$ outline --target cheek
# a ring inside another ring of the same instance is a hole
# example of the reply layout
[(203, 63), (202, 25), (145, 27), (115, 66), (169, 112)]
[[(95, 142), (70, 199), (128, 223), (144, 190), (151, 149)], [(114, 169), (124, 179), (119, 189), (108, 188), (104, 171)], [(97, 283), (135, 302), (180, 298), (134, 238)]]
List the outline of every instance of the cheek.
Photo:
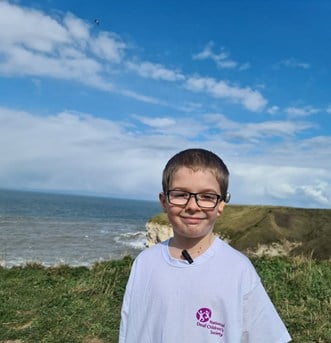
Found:
[(179, 215), (180, 217), (181, 210), (180, 208), (172, 207), (168, 205), (166, 205), (164, 211), (167, 215), (169, 222), (173, 222), (172, 223), (178, 220), (179, 220)]

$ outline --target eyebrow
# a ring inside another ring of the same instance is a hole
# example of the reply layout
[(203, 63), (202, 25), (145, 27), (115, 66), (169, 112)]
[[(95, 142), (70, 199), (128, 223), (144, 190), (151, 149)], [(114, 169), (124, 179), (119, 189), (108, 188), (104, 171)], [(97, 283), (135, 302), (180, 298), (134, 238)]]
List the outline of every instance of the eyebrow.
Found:
[[(216, 190), (207, 188), (208, 189), (205, 189), (201, 191), (197, 192), (192, 192), (195, 193), (212, 193), (219, 194), (222, 192), (217, 192)], [(177, 190), (190, 192), (192, 191), (185, 187), (176, 187), (172, 188), (168, 188), (172, 190)]]

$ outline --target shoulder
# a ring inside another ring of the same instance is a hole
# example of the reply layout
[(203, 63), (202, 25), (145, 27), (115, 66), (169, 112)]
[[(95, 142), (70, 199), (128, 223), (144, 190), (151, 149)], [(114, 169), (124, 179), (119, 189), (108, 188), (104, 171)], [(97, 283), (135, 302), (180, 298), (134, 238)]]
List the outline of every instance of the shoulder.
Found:
[(239, 251), (232, 247), (227, 243), (221, 239), (217, 237), (216, 239), (215, 246), (217, 253), (217, 254), (221, 255), (221, 257), (227, 261), (228, 261), (228, 264), (233, 263), (237, 266), (246, 267), (252, 268), (252, 264), (248, 257)]
[(167, 247), (167, 241), (163, 241), (165, 242), (158, 243), (153, 246), (147, 248), (140, 252), (136, 258), (134, 263), (137, 264), (143, 263), (150, 262), (157, 260), (162, 256), (162, 250)]
[(146, 249), (139, 253), (137, 257), (135, 258), (131, 268), (130, 277), (132, 283), (141, 282), (145, 279), (153, 276), (158, 270), (161, 263), (163, 259), (162, 255), (163, 243), (159, 243), (155, 245)]
[(248, 257), (239, 251), (235, 249), (221, 239), (217, 238), (216, 247), (216, 252), (218, 261), (222, 261), (222, 266), (224, 271), (227, 272), (234, 277), (241, 283), (244, 293), (248, 292), (258, 285), (260, 282), (260, 278), (255, 269), (252, 263)]

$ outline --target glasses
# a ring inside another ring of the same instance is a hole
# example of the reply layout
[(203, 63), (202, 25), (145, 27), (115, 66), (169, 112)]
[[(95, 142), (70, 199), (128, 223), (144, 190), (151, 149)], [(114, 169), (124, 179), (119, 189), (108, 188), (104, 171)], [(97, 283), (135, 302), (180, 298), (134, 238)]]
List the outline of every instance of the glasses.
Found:
[(216, 207), (219, 202), (221, 198), (221, 195), (213, 193), (194, 193), (185, 191), (177, 190), (169, 190), (167, 193), (167, 197), (169, 204), (185, 207), (188, 203), (192, 196), (194, 197), (197, 204), (200, 208), (212, 209)]

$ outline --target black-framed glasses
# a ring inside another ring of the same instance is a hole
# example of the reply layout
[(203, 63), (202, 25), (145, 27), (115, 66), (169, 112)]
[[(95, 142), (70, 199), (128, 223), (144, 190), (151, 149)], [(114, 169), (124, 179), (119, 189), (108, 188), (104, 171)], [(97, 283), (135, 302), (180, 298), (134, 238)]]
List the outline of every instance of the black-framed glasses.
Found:
[(212, 209), (216, 207), (222, 197), (219, 194), (206, 192), (194, 193), (186, 191), (178, 190), (170, 190), (166, 193), (167, 197), (169, 203), (173, 205), (184, 207), (187, 205), (192, 196), (194, 197), (197, 204), (201, 208)]

